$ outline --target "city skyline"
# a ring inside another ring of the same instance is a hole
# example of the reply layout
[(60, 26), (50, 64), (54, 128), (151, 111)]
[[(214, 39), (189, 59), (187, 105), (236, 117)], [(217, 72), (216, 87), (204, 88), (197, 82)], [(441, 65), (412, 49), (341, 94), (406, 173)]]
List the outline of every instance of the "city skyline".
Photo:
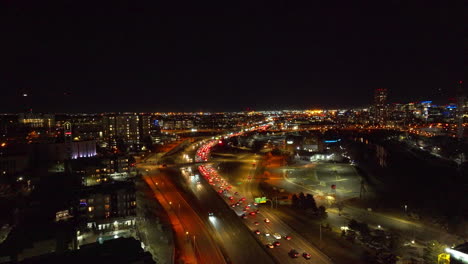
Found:
[(89, 4), (77, 1), (23, 1), (4, 1), (0, 5), (1, 48), (0, 71), (0, 263), (45, 263), (252, 264), (358, 264), (468, 264), (468, 105), (464, 56), (464, 5), (457, 1), (371, 1), (367, 4), (350, 1), (263, 2), (207, 1), (95, 1)]

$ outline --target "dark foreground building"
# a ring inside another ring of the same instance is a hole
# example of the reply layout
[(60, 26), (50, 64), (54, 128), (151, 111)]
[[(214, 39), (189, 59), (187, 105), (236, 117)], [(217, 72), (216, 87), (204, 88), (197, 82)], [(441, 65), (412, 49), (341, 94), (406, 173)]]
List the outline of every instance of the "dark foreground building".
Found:
[(101, 263), (150, 264), (155, 263), (152, 258), (151, 254), (143, 250), (140, 245), (140, 242), (132, 238), (120, 238), (118, 239), (109, 240), (102, 243), (95, 243), (82, 246), (79, 250), (66, 252), (61, 254), (52, 253), (27, 259), (18, 263), (25, 264), (37, 264), (41, 263), (54, 264), (65, 263), (69, 264), (96, 263)]

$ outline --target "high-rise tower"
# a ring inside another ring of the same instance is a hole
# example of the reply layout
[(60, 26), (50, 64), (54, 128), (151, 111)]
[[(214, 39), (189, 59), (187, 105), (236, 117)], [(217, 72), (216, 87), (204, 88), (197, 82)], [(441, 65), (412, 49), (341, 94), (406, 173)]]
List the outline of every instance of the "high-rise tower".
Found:
[(380, 88), (375, 90), (374, 97), (374, 114), (375, 122), (378, 124), (383, 124), (387, 116), (387, 89), (383, 88)]

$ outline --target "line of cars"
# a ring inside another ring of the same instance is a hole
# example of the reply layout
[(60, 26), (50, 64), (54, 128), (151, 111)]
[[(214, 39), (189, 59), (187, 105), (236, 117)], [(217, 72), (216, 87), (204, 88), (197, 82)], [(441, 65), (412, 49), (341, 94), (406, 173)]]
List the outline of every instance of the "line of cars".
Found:
[[(247, 219), (250, 217), (256, 217), (259, 215), (260, 211), (257, 204), (253, 202), (248, 204), (245, 197), (240, 197), (240, 195), (237, 191), (233, 191), (234, 188), (225, 180), (221, 177), (211, 164), (205, 164), (198, 167), (200, 172), (208, 182), (208, 183), (214, 187), (217, 191), (231, 207), (235, 211), (243, 210), (239, 213), (242, 219)], [(266, 245), (267, 248), (272, 249), (281, 245), (279, 240), (283, 238), (286, 240), (291, 240), (291, 236), (287, 235), (282, 236), (276, 232), (272, 234), (265, 228), (265, 238), (273, 237), (276, 241), (271, 242), (270, 239), (265, 239), (269, 242)], [(202, 156), (200, 159), (207, 158), (211, 149), (217, 142), (213, 141), (202, 147), (205, 150), (200, 152)], [(288, 254), (291, 258), (296, 258), (300, 255), (296, 250), (292, 249)], [(305, 259), (310, 259), (311, 255), (305, 251), (302, 255)], [(270, 219), (264, 217), (263, 221), (266, 225), (270, 223)], [(257, 229), (253, 231), (257, 236), (261, 234), (261, 230)], [(256, 221), (252, 223), (256, 226), (258, 226), (260, 222)]]

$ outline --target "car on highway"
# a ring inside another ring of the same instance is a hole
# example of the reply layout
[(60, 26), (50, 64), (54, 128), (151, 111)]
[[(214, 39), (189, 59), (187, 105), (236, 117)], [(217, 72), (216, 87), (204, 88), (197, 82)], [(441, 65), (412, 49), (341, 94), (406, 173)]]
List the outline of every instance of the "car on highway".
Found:
[(237, 191), (233, 194), (238, 195), (239, 195), (239, 193)]
[(260, 234), (260, 231), (259, 230), (255, 230), (254, 233), (258, 235)]
[(289, 256), (293, 258), (297, 258), (299, 255), (299, 254), (296, 250), (292, 249), (291, 249), (288, 254)]
[(267, 218), (265, 218), (264, 221), (266, 223), (270, 223), (270, 220)]
[(281, 239), (281, 235), (277, 233), (274, 233), (273, 236), (275, 239)]
[(287, 240), (291, 240), (291, 236), (285, 236), (286, 241)]
[(256, 214), (256, 212), (251, 212), (249, 213), (251, 216), (255, 216)]
[(273, 244), (269, 243), (265, 246), (269, 248), (274, 248)]
[(311, 254), (310, 254), (306, 252), (305, 252), (301, 255), (306, 259), (310, 259), (311, 258)]
[(265, 236), (269, 237), (270, 235), (270, 233), (265, 233)]
[(258, 222), (254, 222), (254, 225), (259, 225), (259, 223)]
[(214, 216), (214, 213), (213, 212), (209, 212), (208, 215), (208, 216), (212, 217), (210, 216)]
[(246, 219), (247, 219), (247, 215), (243, 214), (242, 213), (241, 218)]
[(234, 198), (235, 197), (231, 196), (230, 195), (229, 200), (233, 200)]
[(236, 204), (232, 204), (231, 207), (233, 207), (233, 208), (237, 206)]
[(276, 247), (280, 246), (280, 242), (278, 241), (276, 241), (272, 244)]

